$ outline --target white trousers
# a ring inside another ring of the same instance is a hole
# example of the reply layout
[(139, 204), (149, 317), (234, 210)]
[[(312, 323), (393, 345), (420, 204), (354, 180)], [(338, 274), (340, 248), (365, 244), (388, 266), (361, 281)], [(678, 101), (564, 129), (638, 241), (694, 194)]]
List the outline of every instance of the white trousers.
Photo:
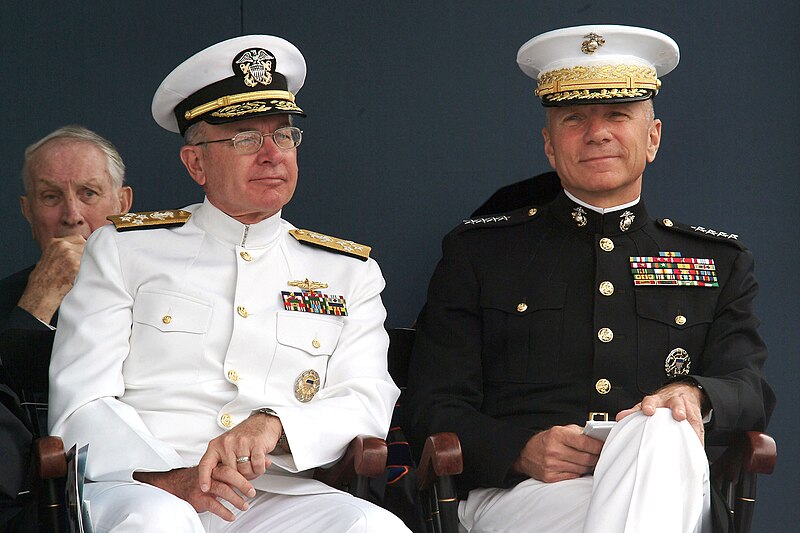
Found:
[(509, 533), (537, 531), (550, 533), (708, 533), (711, 529), (709, 473), (707, 459), (700, 441), (688, 422), (675, 422), (669, 409), (659, 409), (651, 418), (639, 413), (628, 416), (616, 425), (605, 443), (593, 476), (551, 483), (529, 479), (510, 489), (487, 488), (471, 490), (468, 499), (459, 503), (459, 519), (464, 530), (473, 533)]
[(190, 504), (154, 486), (132, 482), (98, 482), (85, 484), (84, 498), (90, 501), (91, 515), (95, 533), (184, 533), (259, 533), (263, 532), (344, 533), (410, 533), (401, 520), (389, 512), (371, 503), (342, 492), (307, 495), (286, 495), (261, 492), (248, 501), (250, 508), (245, 512), (228, 506), (236, 516), (236, 521), (228, 522), (209, 512), (198, 514)]

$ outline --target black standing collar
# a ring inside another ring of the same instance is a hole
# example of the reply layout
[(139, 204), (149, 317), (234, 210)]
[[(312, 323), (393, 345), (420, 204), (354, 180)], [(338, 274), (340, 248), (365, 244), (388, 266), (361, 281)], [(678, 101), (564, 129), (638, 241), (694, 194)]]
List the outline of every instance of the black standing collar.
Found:
[(644, 226), (648, 220), (648, 215), (642, 199), (634, 206), (604, 214), (602, 214), (582, 206), (573, 201), (562, 191), (551, 204), (549, 209), (551, 214), (559, 221), (576, 230), (590, 234), (617, 235), (632, 232)]

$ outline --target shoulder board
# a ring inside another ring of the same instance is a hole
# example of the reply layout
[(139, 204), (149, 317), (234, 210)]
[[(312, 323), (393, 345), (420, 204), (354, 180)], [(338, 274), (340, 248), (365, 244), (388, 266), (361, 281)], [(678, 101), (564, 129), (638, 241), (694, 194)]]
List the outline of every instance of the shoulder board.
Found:
[(498, 227), (512, 225), (524, 222), (538, 216), (543, 212), (542, 208), (532, 206), (505, 213), (463, 220), (462, 224), (459, 225), (458, 229), (463, 230), (480, 227)]
[(372, 247), (356, 243), (352, 241), (330, 236), (304, 229), (292, 229), (288, 231), (296, 240), (303, 244), (323, 248), (332, 252), (343, 254), (363, 261), (367, 261)]
[(166, 227), (181, 226), (187, 222), (191, 216), (190, 212), (182, 210), (163, 210), (161, 211), (154, 211), (134, 213), (130, 213), (108, 216), (107, 219), (113, 223), (117, 231), (124, 231), (148, 228), (161, 228)]
[(659, 226), (686, 234), (689, 234), (710, 239), (720, 242), (727, 242), (743, 249), (746, 247), (739, 241), (738, 234), (726, 232), (698, 226), (693, 226), (680, 223), (667, 218), (661, 218), (656, 220)]

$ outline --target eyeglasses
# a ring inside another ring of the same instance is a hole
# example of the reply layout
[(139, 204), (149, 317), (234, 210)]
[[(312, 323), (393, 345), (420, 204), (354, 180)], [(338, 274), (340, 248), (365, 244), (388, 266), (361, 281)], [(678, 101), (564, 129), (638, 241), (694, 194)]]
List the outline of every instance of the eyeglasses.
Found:
[(288, 126), (279, 128), (270, 133), (263, 133), (259, 131), (246, 131), (236, 134), (233, 138), (200, 142), (193, 145), (197, 146), (214, 143), (227, 142), (232, 143), (237, 152), (241, 154), (252, 154), (258, 152), (263, 144), (264, 137), (271, 137), (276, 146), (283, 150), (289, 150), (295, 148), (300, 145), (302, 138), (302, 130), (296, 127)]

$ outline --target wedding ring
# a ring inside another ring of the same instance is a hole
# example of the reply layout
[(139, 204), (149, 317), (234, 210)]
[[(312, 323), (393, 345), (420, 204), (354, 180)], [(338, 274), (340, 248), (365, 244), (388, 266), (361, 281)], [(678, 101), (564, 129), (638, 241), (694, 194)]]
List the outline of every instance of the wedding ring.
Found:
[(250, 456), (240, 456), (236, 458), (236, 462), (240, 464), (250, 462)]

